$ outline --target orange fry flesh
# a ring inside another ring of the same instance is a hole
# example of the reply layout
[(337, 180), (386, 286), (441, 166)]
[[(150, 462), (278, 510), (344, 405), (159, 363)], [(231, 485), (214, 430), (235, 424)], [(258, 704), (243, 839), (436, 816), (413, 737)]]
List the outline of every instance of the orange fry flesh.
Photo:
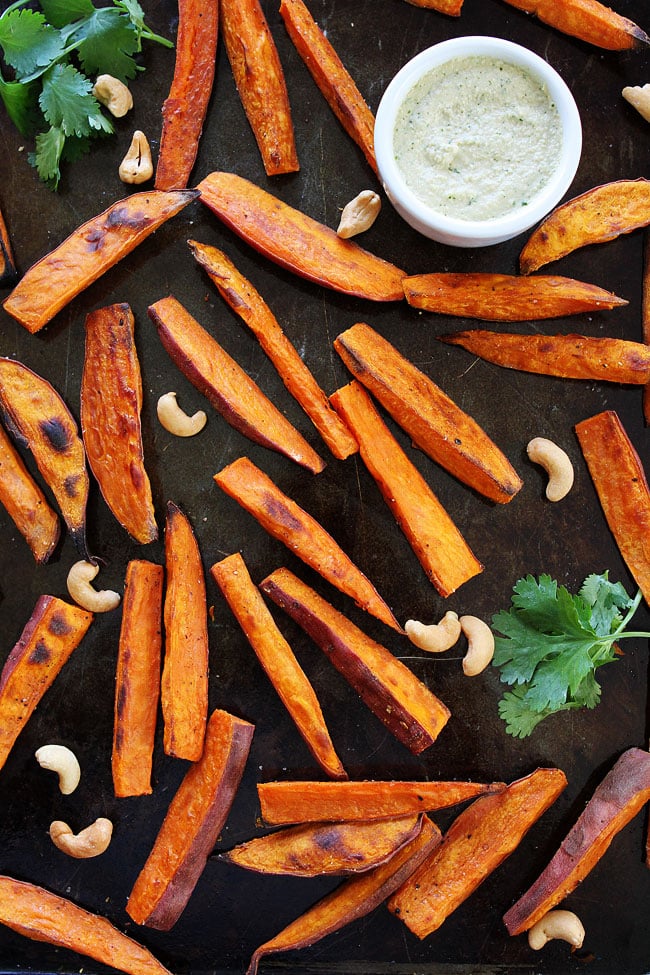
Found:
[(433, 9), (439, 12), (452, 16), (460, 16), (463, 4), (463, 0), (405, 0), (412, 5), (428, 9)]
[(6, 510), (29, 546), (36, 562), (41, 563), (47, 562), (55, 548), (60, 536), (60, 523), (57, 515), (50, 506), (44, 493), (29, 472), (18, 452), (5, 432), (4, 428), (0, 425), (0, 502)]
[(581, 40), (607, 50), (628, 50), (650, 43), (650, 39), (640, 27), (597, 0), (506, 0), (510, 5), (535, 15), (543, 22), (569, 35), (574, 36)]

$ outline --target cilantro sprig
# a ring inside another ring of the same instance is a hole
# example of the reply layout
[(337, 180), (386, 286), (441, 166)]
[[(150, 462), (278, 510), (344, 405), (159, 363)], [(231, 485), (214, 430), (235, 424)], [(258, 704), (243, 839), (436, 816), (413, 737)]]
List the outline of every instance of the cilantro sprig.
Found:
[(23, 136), (35, 138), (35, 151), (28, 156), (41, 178), (55, 190), (61, 178), (60, 163), (77, 157), (89, 149), (92, 139), (114, 132), (113, 124), (92, 92), (93, 78), (99, 74), (110, 74), (124, 82), (133, 79), (141, 68), (136, 59), (146, 39), (171, 47), (171, 42), (151, 31), (145, 23), (143, 10), (137, 0), (113, 0), (113, 6), (96, 8), (91, 0), (40, 0), (41, 10), (26, 8), (27, 0), (17, 0), (0, 15), (0, 50), (4, 64), (0, 74), (0, 97), (11, 120)]
[(526, 738), (544, 718), (561, 711), (582, 707), (593, 708), (599, 703), (601, 690), (594, 674), (598, 668), (617, 659), (617, 641), (631, 637), (650, 638), (650, 633), (626, 630), (642, 598), (640, 592), (632, 599), (621, 584), (610, 582), (606, 573), (589, 575), (576, 596), (547, 575), (528, 576), (519, 580), (514, 587), (511, 610), (502, 610), (493, 617), (492, 626), (496, 634), (493, 664), (500, 669), (500, 681), (511, 686), (499, 703), (499, 713), (510, 736)]

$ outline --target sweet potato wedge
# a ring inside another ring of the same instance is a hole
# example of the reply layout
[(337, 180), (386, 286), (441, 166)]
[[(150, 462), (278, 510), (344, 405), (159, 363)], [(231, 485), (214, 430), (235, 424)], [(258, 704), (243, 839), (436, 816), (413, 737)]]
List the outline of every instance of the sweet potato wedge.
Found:
[(287, 569), (278, 569), (260, 583), (260, 588), (297, 623), (304, 629), (356, 691), (367, 706), (399, 741), (414, 754), (419, 754), (434, 742), (450, 717), (449, 710), (412, 672), (387, 649), (369, 637)]
[(17, 272), (10, 238), (7, 226), (1, 210), (0, 211), (0, 286), (6, 287), (14, 283), (17, 278)]
[(85, 323), (85, 351), (81, 390), (80, 422), (87, 459), (109, 509), (134, 540), (142, 544), (149, 543), (158, 537), (151, 487), (145, 467), (140, 417), (142, 406), (142, 381), (134, 337), (134, 316), (128, 304), (120, 303), (100, 308), (87, 315)]
[(650, 179), (641, 178), (634, 180), (619, 180), (597, 186), (576, 197), (554, 210), (533, 232), (521, 252), (519, 261), (521, 274), (527, 274), (584, 246), (606, 242), (650, 224)]
[(643, 343), (608, 337), (599, 337), (570, 334), (551, 335), (506, 333), (476, 329), (436, 336), (443, 342), (461, 347), (485, 360), (507, 368), (533, 373), (572, 379), (615, 382), (625, 384), (646, 384), (650, 379), (650, 348)]
[(384, 864), (368, 872), (347, 880), (270, 940), (255, 950), (246, 975), (256, 975), (261, 959), (271, 954), (309, 946), (356, 920), (364, 917), (380, 905), (431, 853), (440, 842), (441, 836), (439, 828), (423, 815), (421, 830), (417, 837), (399, 851)]
[(53, 494), (77, 550), (84, 560), (89, 558), (86, 543), (86, 511), (89, 489), (89, 483), (84, 446), (72, 414), (59, 394), (49, 382), (18, 361), (0, 357), (0, 413), (8, 430), (20, 444), (30, 449), (41, 475)]
[(162, 634), (162, 598), (164, 570), (162, 566), (143, 560), (131, 560), (128, 565), (126, 573), (116, 675), (112, 761), (112, 773), (115, 795), (119, 797), (151, 794), (151, 773), (159, 696)]
[(34, 609), (17, 642), (9, 654), (0, 674), (0, 768), (3, 767), (16, 740), (38, 704), (86, 633), (93, 619), (93, 614), (53, 596), (43, 595), (37, 600)]
[(597, 787), (575, 823), (540, 876), (504, 916), (504, 922), (510, 935), (516, 935), (526, 930), (573, 891), (605, 854), (615, 836), (622, 830), (650, 799), (650, 753), (635, 747), (624, 752)]
[(280, 0), (280, 12), (289, 36), (321, 92), (346, 132), (360, 148), (373, 171), (378, 173), (374, 150), (374, 116), (331, 43), (317, 24), (302, 0)]
[(508, 503), (521, 488), (523, 482), (505, 456), (476, 422), (456, 405), (431, 379), (401, 355), (396, 348), (365, 323), (357, 323), (334, 339), (334, 347), (354, 377), (374, 395), (419, 448), (461, 481), (492, 500), (502, 503)]
[(213, 565), (210, 570), (266, 673), (312, 754), (326, 774), (335, 779), (346, 779), (347, 774), (335, 750), (317, 697), (312, 686), (289, 645), (275, 623), (259, 591), (252, 581), (242, 555), (235, 553)]
[(460, 16), (463, 4), (463, 0), (405, 0), (412, 5), (428, 9), (432, 9), (453, 16)]
[(401, 633), (402, 629), (389, 608), (368, 579), (352, 562), (328, 532), (310, 515), (288, 496), (262, 471), (246, 457), (241, 457), (213, 476), (216, 484), (255, 518), (268, 533), (280, 541), (331, 584), (354, 599), (357, 605)]
[(81, 908), (69, 900), (35, 885), (0, 875), (0, 923), (27, 938), (65, 948), (93, 959), (109, 967), (134, 975), (170, 975), (169, 971), (145, 948), (124, 934), (105, 918)]
[(431, 273), (406, 277), (403, 283), (407, 302), (413, 307), (440, 314), (494, 321), (518, 321), (539, 320), (628, 305), (627, 301), (597, 286), (566, 277), (543, 275), (532, 277), (486, 273)]
[(578, 440), (607, 522), (627, 567), (641, 590), (647, 603), (650, 603), (650, 489), (642, 463), (617, 414), (613, 411), (604, 411), (578, 423), (575, 427)]
[(479, 798), (458, 816), (444, 835), (441, 844), (391, 897), (388, 902), (388, 909), (399, 917), (420, 940), (438, 929), (447, 917), (476, 890), (483, 880), (503, 862), (517, 846), (525, 834), (552, 804), (567, 785), (566, 777), (560, 769), (538, 769), (529, 775), (510, 784), (503, 791)]
[(325, 287), (348, 294), (380, 302), (405, 300), (402, 282), (406, 274), (394, 265), (366, 251), (353, 241), (338, 237), (335, 231), (285, 203), (254, 184), (233, 173), (213, 172), (200, 182), (201, 200), (229, 227), (256, 250), (282, 267)]
[(341, 783), (296, 781), (286, 781), (259, 783), (257, 788), (260, 802), (262, 818), (268, 825), (284, 825), (301, 822), (363, 821), (399, 817), (416, 812), (429, 812), (455, 805), (488, 793), (502, 791), (506, 786), (502, 783), (485, 783), (442, 781), (367, 781)]
[[(646, 345), (650, 346), (650, 231), (646, 231), (645, 235), (642, 277), (642, 299), (641, 303), (642, 337)], [(643, 415), (646, 426), (650, 426), (650, 383), (644, 387), (643, 394)]]
[(473, 553), (459, 530), (421, 474), (402, 449), (377, 411), (369, 395), (360, 383), (354, 381), (332, 394), (331, 401), (350, 428), (359, 444), (360, 455), (428, 577), (442, 597), (446, 597), (482, 571), (483, 566)]
[(175, 67), (170, 89), (162, 108), (162, 129), (160, 147), (155, 176), (155, 189), (164, 191), (186, 188), (196, 159), (204, 121), (213, 87), (219, 26), (219, 0), (179, 0)]
[(601, 48), (609, 50), (629, 50), (650, 43), (650, 39), (639, 26), (596, 0), (506, 0), (510, 5), (535, 15), (543, 22), (569, 35)]
[(136, 923), (162, 930), (170, 930), (183, 912), (226, 820), (240, 782), (249, 753), (254, 726), (222, 710), (214, 710), (208, 723), (203, 754), (200, 760), (189, 768), (171, 802), (152, 849), (133, 887), (126, 906), (127, 913)]
[(226, 50), (240, 98), (260, 151), (266, 174), (270, 176), (298, 171), (300, 167), (296, 150), (291, 110), (284, 73), (275, 43), (259, 0), (219, 0), (222, 34)]
[(325, 466), (324, 462), (296, 429), (265, 395), (259, 387), (238, 364), (174, 297), (170, 296), (149, 307), (148, 314), (156, 326), (161, 341), (172, 360), (191, 383), (204, 395), (223, 418), (242, 434), (256, 443), (278, 452), (315, 473), (319, 473)]
[(3, 427), (0, 425), (0, 502), (6, 510), (28, 545), (37, 563), (44, 563), (48, 561), (58, 542), (60, 535), (60, 523), (57, 515), (50, 506), (42, 490), (32, 477)]
[(117, 263), (166, 221), (199, 196), (197, 190), (181, 190), (168, 192), (153, 190), (133, 194), (116, 202), (103, 212), (84, 223), (57, 247), (33, 265), (24, 275), (3, 303), (5, 310), (29, 331), (35, 333), (45, 326), (56, 314), (81, 292)]
[(336, 459), (344, 459), (359, 450), (356, 441), (338, 414), (331, 408), (324, 392), (294, 346), (287, 337), (262, 297), (223, 252), (214, 247), (189, 240), (188, 244), (195, 259), (203, 267), (225, 301), (250, 329), (273, 364), (287, 389), (301, 406)]
[(168, 501), (165, 537), (165, 550), (167, 581), (164, 603), (165, 649), (161, 688), (161, 699), (164, 724), (164, 750), (166, 754), (191, 761), (197, 761), (202, 755), (208, 709), (208, 658), (209, 654), (205, 579), (199, 547), (189, 520), (176, 504)]

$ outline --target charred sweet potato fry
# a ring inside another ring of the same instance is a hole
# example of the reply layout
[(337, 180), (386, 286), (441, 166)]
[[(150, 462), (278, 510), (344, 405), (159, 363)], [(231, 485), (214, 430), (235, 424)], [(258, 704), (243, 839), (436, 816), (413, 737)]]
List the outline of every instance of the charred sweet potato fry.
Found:
[(0, 286), (8, 286), (14, 283), (17, 277), (17, 272), (8, 230), (2, 213), (0, 210)]
[(302, 0), (280, 0), (280, 12), (289, 36), (321, 92), (346, 132), (361, 149), (367, 161), (376, 174), (377, 168), (374, 150), (374, 116), (332, 45), (316, 23)]
[(85, 559), (89, 558), (86, 545), (86, 511), (89, 489), (89, 483), (84, 446), (73, 417), (60, 395), (49, 382), (18, 361), (0, 357), (0, 412), (8, 430), (19, 443), (29, 448), (41, 475), (51, 490), (79, 554)]
[(527, 274), (584, 246), (606, 242), (650, 224), (650, 180), (642, 178), (634, 180), (621, 180), (599, 185), (574, 198), (556, 209), (536, 228), (521, 251), (519, 264), (522, 274)]
[(419, 754), (434, 742), (451, 715), (449, 710), (412, 672), (387, 649), (369, 637), (287, 569), (278, 569), (260, 583), (260, 588), (297, 623), (304, 629), (356, 691), (364, 702), (395, 737), (414, 754)]
[(406, 274), (394, 265), (368, 252), (351, 240), (339, 238), (335, 231), (285, 203), (254, 184), (232, 173), (213, 172), (200, 183), (201, 200), (229, 227), (256, 250), (279, 265), (307, 279), (337, 291), (380, 302), (404, 300), (402, 282)]
[(71, 901), (35, 885), (0, 875), (0, 923), (27, 938), (65, 948), (93, 959), (109, 967), (134, 975), (170, 975), (169, 971), (145, 948), (124, 934), (105, 918), (79, 907)]
[(173, 798), (149, 856), (135, 882), (126, 906), (127, 912), (136, 923), (162, 930), (171, 929), (185, 908), (228, 815), (242, 776), (249, 752), (254, 726), (222, 710), (214, 710), (208, 723), (203, 754), (198, 762), (190, 767)]
[(543, 22), (571, 36), (604, 49), (611, 50), (629, 50), (650, 43), (650, 39), (639, 26), (596, 0), (506, 0), (510, 5), (535, 15)]
[(181, 190), (170, 192), (153, 190), (134, 194), (114, 203), (104, 212), (84, 223), (57, 247), (30, 268), (2, 304), (5, 310), (32, 333), (39, 331), (70, 301), (112, 267), (165, 222), (198, 196), (197, 190)]
[(271, 954), (309, 946), (350, 923), (367, 915), (381, 904), (431, 853), (440, 842), (441, 836), (439, 828), (423, 815), (421, 831), (413, 841), (405, 846), (385, 863), (368, 872), (347, 880), (288, 926), (275, 937), (258, 948), (253, 955), (246, 975), (256, 975), (261, 960)]
[(438, 499), (418, 470), (405, 453), (377, 411), (369, 395), (358, 382), (354, 381), (333, 394), (330, 400), (353, 432), (358, 443), (362, 460), (377, 483), (382, 495), (403, 531), (429, 579), (443, 597), (447, 597), (467, 581), (481, 572), (483, 567)]
[(189, 380), (209, 401), (214, 408), (240, 433), (259, 444), (283, 454), (314, 473), (319, 473), (325, 466), (323, 461), (297, 430), (274, 405), (245, 371), (189, 313), (174, 297), (170, 296), (149, 307), (148, 312), (157, 329), (162, 343), (172, 360)]
[(509, 933), (514, 936), (528, 929), (576, 888), (605, 854), (615, 836), (625, 827), (650, 799), (650, 753), (635, 747), (624, 752), (597, 787), (575, 823), (540, 876), (504, 916), (504, 922)]
[(607, 522), (623, 558), (646, 601), (650, 604), (650, 489), (642, 463), (616, 412), (604, 411), (578, 423), (575, 430)]
[(293, 553), (320, 574), (331, 584), (354, 599), (357, 605), (400, 632), (401, 628), (389, 608), (368, 579), (352, 562), (328, 532), (310, 515), (289, 497), (263, 472), (246, 457), (241, 457), (213, 476), (216, 484), (253, 516), (267, 532), (287, 546)]
[(26, 541), (37, 563), (46, 563), (55, 548), (60, 536), (60, 523), (57, 515), (51, 508), (43, 492), (31, 475), (2, 426), (0, 426), (0, 502), (3, 506)]
[(53, 596), (45, 595), (39, 598), (19, 639), (7, 657), (0, 676), (0, 769), (4, 765), (17, 738), (43, 696), (86, 633), (93, 619), (93, 614)]
[(447, 917), (476, 890), (483, 880), (503, 862), (517, 846), (525, 834), (552, 804), (567, 785), (566, 777), (560, 769), (538, 769), (531, 774), (510, 784), (503, 791), (479, 798), (458, 816), (444, 835), (440, 845), (391, 897), (388, 902), (388, 909), (399, 917), (420, 940), (438, 929)]
[(213, 86), (215, 69), (219, 22), (219, 0), (179, 0), (175, 69), (169, 93), (163, 104), (162, 113), (163, 120), (159, 154), (155, 177), (155, 189), (164, 191), (186, 188), (195, 162), (204, 121)]
[(152, 762), (159, 696), (162, 630), (162, 613), (163, 567), (144, 560), (132, 560), (127, 567), (122, 612), (116, 679), (112, 757), (112, 773), (115, 795), (119, 797), (150, 794)]
[(399, 353), (395, 347), (365, 323), (357, 323), (334, 340), (334, 347), (353, 376), (373, 394), (419, 448), (461, 481), (492, 500), (502, 503), (508, 503), (522, 486), (521, 480), (505, 456), (476, 422), (456, 405), (433, 381)]
[(197, 262), (203, 267), (225, 301), (251, 330), (276, 369), (287, 389), (307, 414), (336, 459), (344, 459), (357, 451), (358, 447), (356, 441), (340, 417), (330, 406), (326, 396), (302, 358), (285, 334), (268, 306), (250, 282), (238, 270), (225, 254), (213, 246), (201, 244), (191, 240), (188, 244)]
[(118, 521), (135, 541), (145, 544), (155, 540), (158, 535), (150, 483), (145, 467), (140, 417), (142, 406), (142, 381), (134, 337), (134, 316), (128, 304), (122, 303), (103, 307), (88, 314), (85, 324), (85, 353), (81, 389), (80, 421), (87, 458), (105, 501)]
[(626, 384), (646, 384), (650, 379), (650, 348), (643, 343), (608, 337), (598, 337), (570, 334), (543, 335), (538, 333), (530, 334), (504, 333), (487, 330), (469, 330), (437, 336), (443, 342), (461, 347), (485, 360), (510, 369), (564, 378), (614, 382)]
[[(650, 231), (646, 231), (645, 235), (642, 278), (642, 301), (641, 306), (642, 328), (642, 337), (646, 345), (650, 346)], [(643, 413), (646, 426), (650, 426), (650, 382), (644, 387), (643, 396)]]
[(296, 150), (291, 110), (284, 74), (277, 49), (259, 0), (219, 0), (222, 34), (226, 50), (240, 98), (259, 148), (266, 174), (270, 176), (298, 171), (299, 163)]
[(405, 1), (415, 6), (435, 10), (453, 16), (460, 16), (463, 4), (463, 0), (407, 0)]

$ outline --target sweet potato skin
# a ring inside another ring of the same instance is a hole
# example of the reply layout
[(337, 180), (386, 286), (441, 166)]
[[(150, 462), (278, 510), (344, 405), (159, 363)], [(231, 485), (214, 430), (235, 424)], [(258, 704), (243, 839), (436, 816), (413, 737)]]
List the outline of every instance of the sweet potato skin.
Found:
[(405, 0), (412, 5), (428, 9), (433, 9), (451, 16), (460, 16), (463, 4), (463, 0)]
[(543, 22), (565, 33), (604, 49), (617, 51), (633, 49), (650, 43), (650, 39), (640, 27), (627, 18), (621, 16), (597, 0), (506, 0), (510, 5), (534, 14)]
[(60, 536), (60, 523), (57, 515), (50, 506), (42, 490), (32, 477), (4, 429), (0, 425), (0, 503), (5, 508), (28, 545), (37, 563), (46, 563), (56, 547)]

